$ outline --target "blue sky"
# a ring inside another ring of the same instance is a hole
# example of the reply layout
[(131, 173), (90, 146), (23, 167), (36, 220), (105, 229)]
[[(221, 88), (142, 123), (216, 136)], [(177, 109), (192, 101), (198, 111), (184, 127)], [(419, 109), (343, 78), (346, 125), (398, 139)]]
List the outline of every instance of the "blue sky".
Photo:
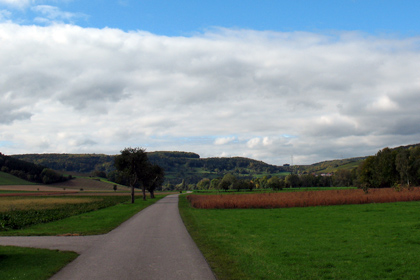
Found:
[(82, 26), (107, 27), (120, 28), (124, 30), (145, 30), (156, 34), (172, 36), (185, 35), (202, 31), (215, 26), (244, 29), (283, 31), (297, 31), (350, 30), (359, 30), (371, 33), (379, 33), (386, 32), (408, 34), (418, 34), (420, 24), (418, 20), (420, 5), (419, 1), (349, 0), (333, 0), (313, 1), (309, 0), (279, 1), (269, 0), (205, 1), (122, 1), (75, 1), (68, 4), (69, 10), (75, 13), (81, 12), (90, 16), (86, 22), (80, 21)]
[[(349, 31), (361, 31), (376, 34), (388, 33), (406, 36), (418, 35), (420, 30), (419, 16), (420, 2), (413, 0), (322, 0), (303, 0), (285, 1), (263, 0), (185, 1), (141, 0), (137, 1), (129, 0), (112, 1), (98, 0), (85, 1), (79, 0), (70, 1), (32, 1), (32, 7), (44, 5), (58, 7), (61, 11), (73, 14), (72, 22), (80, 26), (101, 28), (108, 27), (121, 29), (125, 31), (136, 30), (148, 31), (155, 34), (171, 36), (190, 36), (198, 32), (202, 32), (213, 27), (219, 27), (243, 29), (281, 31), (287, 32), (295, 31), (323, 32), (332, 30)], [(33, 19), (40, 14), (28, 8), (29, 1), (13, 1), (17, 3), (28, 2), (27, 6), (3, 4), (4, 8), (11, 10), (15, 19), (24, 19), (28, 25), (33, 23)], [(3, 3), (14, 2), (11, 0), (2, 0)]]
[(370, 155), (385, 147), (392, 147), (420, 142), (420, 115), (417, 110), (420, 99), (420, 40), (419, 1), (354, 0), (292, 1), (187, 1), (21, 0), (0, 0), (0, 130), (0, 152), (7, 154), (32, 153), (97, 153), (116, 154), (126, 146), (140, 146), (150, 150), (172, 150), (197, 152), (203, 157), (244, 156), (280, 165), (289, 162), (293, 154), (294, 164), (308, 164), (325, 160)]

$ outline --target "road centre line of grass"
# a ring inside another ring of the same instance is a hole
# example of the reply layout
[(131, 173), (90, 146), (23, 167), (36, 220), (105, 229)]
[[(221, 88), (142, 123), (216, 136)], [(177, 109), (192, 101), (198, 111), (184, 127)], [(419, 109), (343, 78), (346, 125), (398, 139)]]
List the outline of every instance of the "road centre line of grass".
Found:
[(185, 196), (181, 196), (179, 205), (182, 218), (190, 233), (219, 279), (397, 279), (420, 279), (420, 270), (418, 266), (418, 259), (420, 255), (420, 222), (418, 213), (420, 213), (420, 202), (409, 202), (298, 208), (276, 209), (216, 209), (208, 210), (191, 208)]

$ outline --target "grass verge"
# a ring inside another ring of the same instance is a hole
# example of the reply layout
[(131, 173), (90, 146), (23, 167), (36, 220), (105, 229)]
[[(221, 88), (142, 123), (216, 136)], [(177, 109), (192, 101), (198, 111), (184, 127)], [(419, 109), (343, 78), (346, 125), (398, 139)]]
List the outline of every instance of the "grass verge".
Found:
[(48, 279), (68, 263), (78, 256), (75, 252), (62, 252), (50, 250), (26, 248), (22, 248), (5, 246), (0, 246), (0, 279), (38, 280), (43, 280)]
[(418, 264), (420, 253), (420, 222), (419, 218), (420, 202), (408, 202), (356, 205), (277, 209), (218, 209), (208, 210), (191, 208), (185, 196), (181, 196), (179, 204), (181, 215), (188, 230), (220, 280), (227, 279), (420, 279), (420, 270)]
[(165, 196), (163, 195), (157, 195), (155, 199), (149, 199), (146, 201), (137, 198), (134, 204), (132, 204), (127, 202), (118, 204), (114, 206), (86, 213), (73, 216), (63, 219), (47, 223), (34, 225), (20, 230), (11, 230), (4, 232), (0, 232), (0, 236), (26, 236), (33, 235), (37, 236), (48, 235), (90, 235), (107, 233), (138, 212), (154, 203)]

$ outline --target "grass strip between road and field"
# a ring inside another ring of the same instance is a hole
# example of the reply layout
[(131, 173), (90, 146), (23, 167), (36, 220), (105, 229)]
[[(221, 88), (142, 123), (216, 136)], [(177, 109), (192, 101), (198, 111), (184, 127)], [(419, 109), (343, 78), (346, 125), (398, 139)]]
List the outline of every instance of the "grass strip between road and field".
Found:
[(25, 248), (5, 246), (0, 246), (0, 279), (38, 280), (44, 280), (48, 279), (63, 267), (77, 257), (78, 254), (71, 252), (63, 252), (54, 250), (40, 249)]
[(339, 279), (420, 279), (418, 260), (420, 256), (420, 202), (406, 202), (358, 205), (324, 206), (300, 208), (265, 209), (195, 209), (190, 206), (185, 196), (181, 196), (179, 205), (181, 215), (188, 230), (217, 276), (219, 280), (234, 279)]

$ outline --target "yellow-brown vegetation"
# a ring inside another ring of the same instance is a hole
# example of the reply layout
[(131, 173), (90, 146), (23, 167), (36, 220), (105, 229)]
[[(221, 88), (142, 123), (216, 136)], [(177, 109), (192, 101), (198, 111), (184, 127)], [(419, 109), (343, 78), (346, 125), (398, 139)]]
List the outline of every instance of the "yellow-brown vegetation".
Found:
[(379, 203), (406, 201), (416, 201), (420, 200), (420, 188), (405, 189), (398, 191), (389, 188), (379, 189), (370, 189), (366, 195), (362, 190), (358, 189), (338, 190), (314, 191), (290, 192), (273, 193), (245, 194), (232, 195), (228, 194), (216, 195), (190, 195), (187, 197), (193, 207), (197, 208), (210, 209), (259, 208), (280, 208), (297, 207), (320, 206), (354, 204)]
[(52, 209), (57, 207), (57, 205), (72, 204), (87, 203), (100, 200), (96, 198), (84, 197), (36, 197), (24, 197), (26, 198), (18, 197), (0, 197), (0, 212), (6, 212), (12, 210), (19, 210), (42, 209)]

